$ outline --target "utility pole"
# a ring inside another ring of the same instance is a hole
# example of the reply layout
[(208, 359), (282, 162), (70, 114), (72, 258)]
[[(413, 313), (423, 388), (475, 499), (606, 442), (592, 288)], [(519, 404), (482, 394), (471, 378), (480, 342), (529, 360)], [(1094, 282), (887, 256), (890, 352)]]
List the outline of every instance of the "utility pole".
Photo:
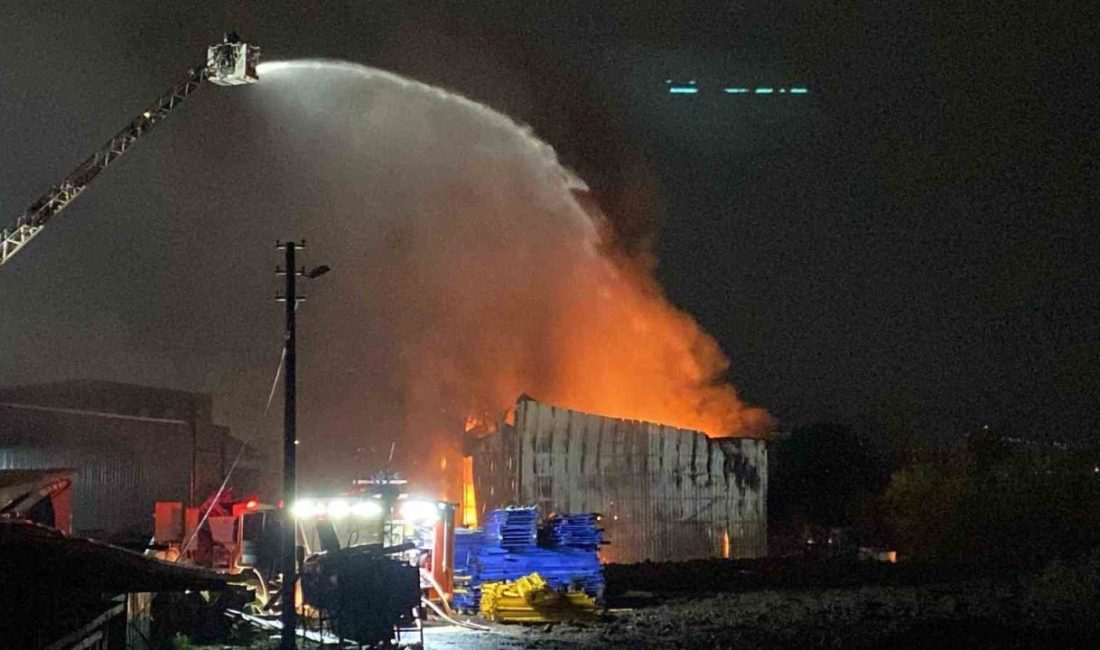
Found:
[(295, 348), (297, 295), (296, 288), (297, 273), (295, 254), (300, 245), (292, 241), (276, 244), (285, 252), (285, 286), (283, 299), (285, 307), (284, 415), (283, 476), (283, 511), (284, 519), (282, 531), (281, 556), (282, 579), (281, 614), (282, 630), (280, 646), (281, 650), (296, 650), (297, 615), (295, 602), (296, 568), (296, 522), (291, 512), (296, 499), (296, 354)]
[(308, 272), (296, 269), (296, 251), (305, 248), (305, 240), (299, 243), (293, 241), (277, 242), (276, 248), (285, 251), (284, 269), (276, 272), (285, 276), (284, 296), (280, 298), (285, 304), (284, 414), (283, 521), (281, 548), (281, 566), (283, 578), (281, 593), (281, 613), (282, 631), (280, 645), (281, 650), (296, 650), (297, 613), (295, 606), (295, 589), (297, 578), (296, 522), (291, 511), (296, 500), (296, 449), (298, 442), (296, 435), (296, 314), (298, 303), (305, 298), (297, 295), (297, 279), (299, 275), (312, 279), (330, 271), (329, 267), (322, 265)]

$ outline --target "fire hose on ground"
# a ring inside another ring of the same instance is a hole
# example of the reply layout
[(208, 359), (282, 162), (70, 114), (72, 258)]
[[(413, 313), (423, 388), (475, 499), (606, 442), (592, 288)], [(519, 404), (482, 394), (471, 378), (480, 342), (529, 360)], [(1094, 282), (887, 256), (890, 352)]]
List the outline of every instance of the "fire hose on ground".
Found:
[(454, 613), (451, 609), (448, 603), (448, 596), (431, 573), (423, 569), (419, 569), (421, 578), (427, 581), (432, 588), (439, 594), (443, 607), (442, 609), (426, 597), (422, 597), (422, 603), (433, 611), (444, 620), (457, 626), (479, 631), (492, 631), (488, 627), (467, 621), (465, 622), (459, 621), (453, 617)]

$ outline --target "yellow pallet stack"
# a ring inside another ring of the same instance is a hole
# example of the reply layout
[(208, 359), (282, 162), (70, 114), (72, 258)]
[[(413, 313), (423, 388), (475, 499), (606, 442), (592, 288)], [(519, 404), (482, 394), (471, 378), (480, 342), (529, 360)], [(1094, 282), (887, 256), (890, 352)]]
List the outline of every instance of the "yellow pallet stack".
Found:
[(581, 591), (554, 591), (538, 573), (532, 573), (513, 582), (498, 582), (484, 583), (481, 588), (480, 613), (486, 618), (492, 621), (506, 623), (536, 623), (565, 621), (595, 616), (595, 600)]

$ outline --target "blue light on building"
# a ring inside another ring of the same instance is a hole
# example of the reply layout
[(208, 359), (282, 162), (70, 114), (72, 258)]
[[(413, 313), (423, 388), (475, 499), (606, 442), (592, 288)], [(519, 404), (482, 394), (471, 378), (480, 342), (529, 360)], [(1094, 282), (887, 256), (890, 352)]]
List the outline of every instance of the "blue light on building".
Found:
[[(809, 94), (809, 88), (802, 86), (777, 87), (767, 86), (744, 87), (740, 86), (726, 86), (721, 88), (721, 93), (735, 95), (750, 94), (759, 95), (782, 94)], [(700, 94), (701, 90), (696, 81), (692, 80), (685, 83), (674, 83), (670, 78), (667, 82), (669, 94), (680, 94), (691, 95)]]

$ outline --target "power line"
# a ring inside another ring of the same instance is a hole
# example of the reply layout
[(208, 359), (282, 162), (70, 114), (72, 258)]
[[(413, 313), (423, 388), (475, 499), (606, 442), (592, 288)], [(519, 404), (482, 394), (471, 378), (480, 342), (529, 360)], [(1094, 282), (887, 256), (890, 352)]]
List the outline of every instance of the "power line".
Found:
[[(227, 486), (230, 478), (238, 465), (247, 447), (247, 442), (242, 438), (240, 447), (236, 456), (225, 476), (220, 486), (200, 520), (188, 539), (181, 549), (179, 557), (182, 557), (206, 521), (210, 513)], [(254, 437), (270, 409), (281, 374), (287, 351), (286, 345), (284, 344), (280, 358), (264, 409), (252, 428), (250, 437)], [(284, 507), (289, 507), (289, 504), (284, 504)]]

